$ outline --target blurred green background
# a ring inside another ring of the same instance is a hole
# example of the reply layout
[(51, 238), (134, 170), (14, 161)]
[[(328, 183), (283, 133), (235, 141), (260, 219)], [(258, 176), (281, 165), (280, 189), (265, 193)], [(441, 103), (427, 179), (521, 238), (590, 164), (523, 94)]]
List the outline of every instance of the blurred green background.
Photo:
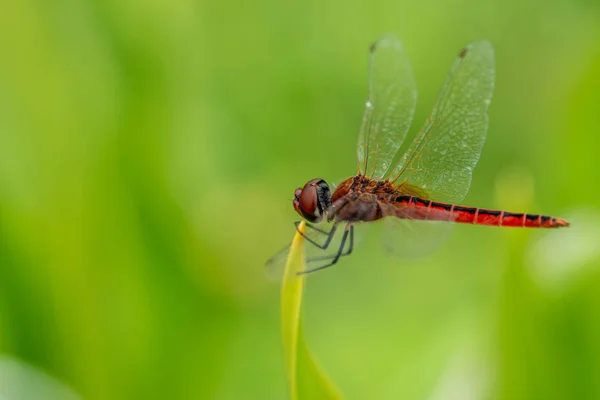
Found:
[(291, 204), (294, 189), (315, 176), (334, 181), (355, 173), (355, 142), (366, 97), (367, 46), (382, 33), (393, 32), (406, 44), (420, 92), (415, 129), (422, 123), (458, 50), (471, 41), (488, 38), (496, 48), (497, 74), (489, 134), (466, 204), (548, 214), (573, 219), (571, 229), (550, 232), (456, 226), (451, 238), (434, 253), (419, 260), (405, 261), (385, 256), (376, 233), (365, 238), (354, 255), (336, 267), (310, 277), (305, 298), (304, 323), (311, 349), (348, 399), (600, 399), (600, 138), (600, 5), (594, 1), (454, 1), (284, 2), (265, 0), (253, 2), (180, 0), (171, 1), (7, 0), (0, 7), (0, 398), (166, 399), (287, 399), (279, 326), (279, 287), (265, 279), (263, 262), (292, 238), (296, 217)]

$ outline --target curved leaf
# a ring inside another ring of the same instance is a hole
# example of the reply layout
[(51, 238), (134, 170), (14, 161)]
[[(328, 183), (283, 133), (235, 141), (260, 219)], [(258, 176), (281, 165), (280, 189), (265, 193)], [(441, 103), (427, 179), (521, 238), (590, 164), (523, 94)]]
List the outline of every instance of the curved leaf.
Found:
[[(297, 275), (298, 272), (305, 270), (304, 241), (303, 235), (297, 232), (292, 243), (286, 264), (282, 286), (281, 295), (282, 336), (284, 348), (284, 354), (290, 387), (290, 396), (291, 400), (306, 399), (343, 399), (336, 388), (316, 362), (305, 341), (302, 331), (300, 318), (305, 275)], [(305, 224), (303, 221), (298, 228), (299, 232), (304, 232)]]

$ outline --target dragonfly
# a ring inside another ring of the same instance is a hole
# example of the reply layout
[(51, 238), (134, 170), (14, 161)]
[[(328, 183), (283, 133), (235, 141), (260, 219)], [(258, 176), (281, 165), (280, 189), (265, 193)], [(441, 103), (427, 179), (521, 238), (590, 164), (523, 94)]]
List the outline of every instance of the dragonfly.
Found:
[[(405, 151), (400, 151), (411, 125), (416, 106), (417, 92), (409, 61), (401, 42), (391, 34), (380, 38), (370, 46), (368, 96), (357, 142), (357, 174), (346, 179), (333, 189), (321, 178), (312, 179), (294, 192), (293, 208), (306, 222), (304, 238), (324, 255), (308, 258), (309, 265), (320, 264), (299, 272), (303, 274), (333, 266), (343, 257), (351, 254), (354, 246), (354, 226), (360, 223), (368, 223), (384, 219), (410, 223), (414, 222), (457, 223), (492, 226), (532, 228), (557, 228), (570, 226), (565, 219), (540, 214), (520, 213), (459, 205), (467, 193), (486, 138), (488, 127), (488, 112), (494, 88), (495, 66), (493, 45), (487, 41), (472, 42), (460, 51), (445, 80), (432, 111)], [(286, 250), (267, 261), (267, 266), (280, 263), (286, 254)], [(338, 243), (332, 240), (338, 230), (343, 232)], [(337, 243), (333, 252), (328, 250), (333, 243)]]

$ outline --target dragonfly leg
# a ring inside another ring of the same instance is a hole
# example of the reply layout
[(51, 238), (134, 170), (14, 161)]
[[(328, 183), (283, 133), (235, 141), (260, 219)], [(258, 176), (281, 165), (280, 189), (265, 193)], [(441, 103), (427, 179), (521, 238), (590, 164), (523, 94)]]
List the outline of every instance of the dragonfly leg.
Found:
[(319, 229), (307, 223), (305, 227), (312, 229), (325, 235), (327, 235), (326, 241), (322, 244), (317, 243), (316, 241), (310, 238), (298, 229), (299, 221), (295, 223), (296, 227), (299, 233), (309, 242), (319, 248), (323, 250), (327, 249), (335, 233), (337, 228), (337, 224), (334, 224), (329, 232)]
[(349, 255), (353, 251), (354, 235), (353, 227), (351, 227), (348, 235), (349, 237), (349, 244), (346, 250), (340, 253), (338, 257), (338, 253), (332, 254), (331, 254), (324, 256), (310, 258), (306, 261), (310, 263), (317, 261), (319, 261), (335, 259), (336, 257), (341, 258), (341, 257)]
[[(311, 273), (332, 266), (337, 263), (340, 257), (348, 255), (352, 253), (354, 242), (354, 228), (352, 224), (348, 224), (345, 229), (344, 233), (341, 240), (340, 246), (336, 254), (331, 256), (326, 256), (322, 257), (314, 258), (308, 261), (315, 261), (322, 260), (333, 259), (331, 262), (321, 266), (298, 272), (297, 275), (301, 275)], [(345, 243), (349, 236), (349, 242), (348, 249), (344, 252)]]
[[(330, 232), (320, 229), (311, 224), (307, 222), (306, 221), (305, 225), (310, 228), (314, 230), (323, 234), (328, 235), (330, 234)], [(294, 224), (297, 230), (299, 231), (299, 226), (302, 221), (295, 221)]]

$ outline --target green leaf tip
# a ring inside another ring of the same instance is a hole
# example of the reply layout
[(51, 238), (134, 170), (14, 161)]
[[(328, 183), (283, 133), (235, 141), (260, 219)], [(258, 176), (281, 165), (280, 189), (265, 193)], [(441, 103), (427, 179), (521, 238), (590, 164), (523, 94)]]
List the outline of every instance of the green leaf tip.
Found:
[(281, 292), (281, 314), (284, 355), (290, 389), (290, 396), (291, 400), (308, 399), (343, 399), (339, 392), (317, 363), (311, 353), (304, 338), (300, 319), (303, 290), (306, 275), (298, 275), (298, 272), (305, 270), (304, 239), (305, 222), (303, 220), (299, 225), (291, 246), (285, 268)]

